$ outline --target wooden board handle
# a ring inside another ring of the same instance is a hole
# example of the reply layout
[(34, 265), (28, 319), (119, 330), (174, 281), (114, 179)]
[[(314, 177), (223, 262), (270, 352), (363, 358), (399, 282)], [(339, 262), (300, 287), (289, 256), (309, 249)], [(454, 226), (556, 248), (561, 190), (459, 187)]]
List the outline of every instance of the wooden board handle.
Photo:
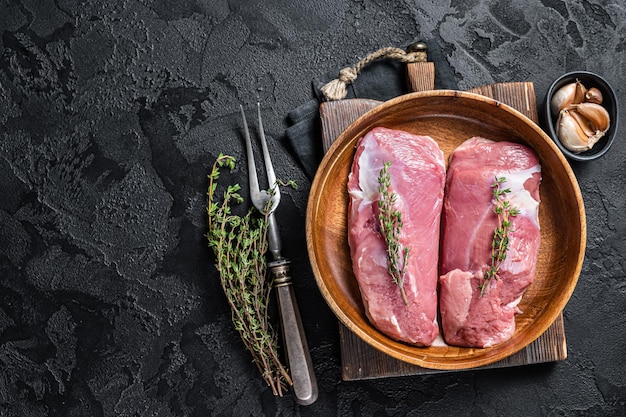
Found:
[(413, 92), (415, 92), (434, 90), (435, 72), (434, 62), (417, 62), (407, 64), (407, 76), (409, 89)]

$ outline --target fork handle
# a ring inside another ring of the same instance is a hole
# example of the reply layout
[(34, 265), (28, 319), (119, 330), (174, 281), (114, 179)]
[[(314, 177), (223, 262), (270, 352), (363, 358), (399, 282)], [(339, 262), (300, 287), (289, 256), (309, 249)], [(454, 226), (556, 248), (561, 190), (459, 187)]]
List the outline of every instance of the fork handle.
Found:
[(293, 392), (297, 403), (301, 405), (309, 405), (316, 401), (318, 394), (318, 387), (301, 319), (289, 273), (288, 261), (280, 260), (268, 264), (273, 277), (273, 281), (276, 289), (283, 333), (283, 337), (287, 359), (293, 384)]

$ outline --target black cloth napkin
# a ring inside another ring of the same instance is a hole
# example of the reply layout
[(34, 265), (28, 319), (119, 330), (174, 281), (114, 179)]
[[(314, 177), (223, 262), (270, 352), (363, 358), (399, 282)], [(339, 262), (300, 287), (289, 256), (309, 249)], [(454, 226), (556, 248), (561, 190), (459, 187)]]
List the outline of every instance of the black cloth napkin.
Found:
[[(288, 113), (288, 122), (289, 126), (286, 130), (286, 137), (308, 177), (312, 179), (323, 156), (319, 110), (319, 104), (325, 100), (321, 90), (324, 85), (338, 76), (340, 67), (330, 72), (312, 80), (314, 98)], [(346, 98), (364, 98), (385, 101), (409, 92), (407, 84), (406, 71), (406, 64), (390, 59), (383, 59), (373, 62), (363, 69), (356, 80), (348, 85)], [(458, 89), (452, 69), (434, 40), (427, 40), (428, 52), (428, 61), (434, 62), (435, 70), (435, 89)]]

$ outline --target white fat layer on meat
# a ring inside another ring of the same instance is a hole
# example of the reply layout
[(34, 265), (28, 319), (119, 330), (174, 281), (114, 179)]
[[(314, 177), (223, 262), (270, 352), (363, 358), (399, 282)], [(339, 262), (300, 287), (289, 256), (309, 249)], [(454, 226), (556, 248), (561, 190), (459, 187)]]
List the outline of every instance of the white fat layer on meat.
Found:
[(513, 308), (517, 307), (517, 305), (521, 302), (523, 295), (522, 293), (519, 297), (507, 304), (507, 306)]
[(377, 264), (379, 268), (387, 269), (387, 261), (386, 257), (372, 257), (371, 254), (366, 251), (365, 248), (361, 247), (361, 250), (357, 259), (357, 264), (359, 268), (363, 268), (362, 263), (365, 262), (372, 262), (372, 260)]
[(436, 347), (445, 347), (449, 346), (445, 341), (441, 332), (439, 332), (439, 333), (431, 345), (431, 346)]
[(380, 157), (381, 152), (375, 141), (364, 141), (364, 150), (360, 155), (358, 162), (359, 168), (359, 174), (358, 183), (361, 191), (353, 190), (351, 193), (354, 197), (359, 198), (365, 201), (373, 201), (377, 199), (379, 193), (378, 189), (379, 185), (378, 180), (378, 175), (383, 166), (383, 161)]
[(525, 215), (532, 219), (535, 225), (539, 228), (538, 219), (538, 212), (539, 202), (533, 198), (530, 192), (524, 188), (524, 183), (535, 173), (540, 173), (541, 169), (540, 165), (536, 165), (528, 169), (522, 171), (512, 172), (502, 172), (497, 175), (499, 177), (505, 177), (506, 180), (502, 187), (511, 189), (511, 193), (506, 195), (507, 200), (510, 202), (511, 206), (518, 208), (521, 214)]
[(397, 318), (398, 317), (394, 314), (393, 313), (389, 319), (390, 323), (394, 326), (395, 331), (399, 334), (403, 333), (401, 328), (400, 327)]

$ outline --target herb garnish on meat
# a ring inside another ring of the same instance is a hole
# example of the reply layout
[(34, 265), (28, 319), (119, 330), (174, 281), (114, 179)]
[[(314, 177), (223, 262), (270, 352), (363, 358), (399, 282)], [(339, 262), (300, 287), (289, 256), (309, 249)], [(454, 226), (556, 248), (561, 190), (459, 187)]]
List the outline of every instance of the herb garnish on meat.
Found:
[(390, 191), (391, 185), (391, 176), (389, 172), (392, 162), (388, 161), (383, 163), (383, 167), (380, 171), (378, 179), (380, 199), (378, 200), (379, 214), (379, 221), (381, 232), (386, 244), (387, 260), (388, 270), (394, 282), (399, 288), (403, 300), (405, 305), (409, 304), (404, 288), (405, 269), (407, 264), (410, 250), (406, 247), (402, 247), (400, 243), (400, 235), (403, 224), (400, 211), (394, 208), (397, 197), (396, 192)]
[(496, 215), (498, 220), (493, 234), (493, 238), (491, 246), (491, 261), (489, 269), (484, 274), (484, 280), (479, 287), (481, 291), (481, 296), (484, 294), (488, 286), (493, 279), (498, 279), (498, 272), (502, 263), (506, 259), (509, 240), (509, 232), (511, 229), (511, 224), (510, 217), (515, 217), (519, 212), (518, 208), (511, 206), (510, 202), (506, 199), (506, 195), (512, 191), (508, 188), (502, 188), (502, 184), (506, 181), (506, 177), (499, 177), (495, 176), (495, 181), (491, 184), (494, 201), (494, 208), (493, 210)]

